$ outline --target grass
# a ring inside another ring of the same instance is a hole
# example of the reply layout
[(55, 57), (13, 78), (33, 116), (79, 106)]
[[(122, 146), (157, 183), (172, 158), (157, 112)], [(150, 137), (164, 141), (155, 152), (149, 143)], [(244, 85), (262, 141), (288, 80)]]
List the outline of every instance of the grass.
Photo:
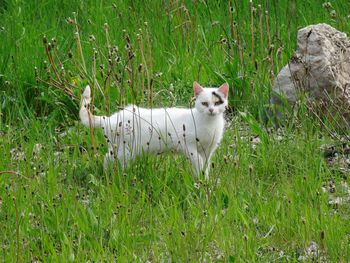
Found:
[[(323, 22), (349, 33), (348, 12), (350, 5), (344, 1), (332, 1), (329, 9), (322, 7), (323, 1), (254, 1), (254, 10), (249, 2), (179, 1), (128, 1), (110, 2), (48, 1), (0, 1), (0, 117), (0, 226), (1, 262), (48, 261), (215, 261), (229, 262), (254, 261), (296, 261), (300, 260), (342, 262), (349, 261), (349, 204), (329, 205), (330, 194), (321, 188), (331, 181), (338, 186), (344, 180), (349, 182), (337, 165), (329, 167), (320, 150), (322, 145), (338, 143), (301, 104), (282, 129), (264, 128), (265, 112), (274, 77), (287, 62), (296, 47), (296, 31), (305, 25)], [(78, 103), (80, 94), (86, 82), (94, 83), (94, 73), (102, 91), (95, 87), (95, 102), (98, 112), (114, 112), (118, 106), (135, 101), (142, 105), (168, 106), (172, 104), (187, 106), (192, 95), (191, 85), (194, 80), (210, 85), (218, 85), (226, 81), (231, 85), (230, 102), (236, 112), (226, 131), (224, 140), (215, 155), (209, 183), (192, 177), (189, 163), (180, 156), (141, 157), (124, 173), (103, 170), (102, 165), (106, 145), (101, 132), (96, 130), (93, 140), (89, 131), (78, 122)], [(44, 35), (51, 44), (54, 37), (57, 43), (52, 52), (64, 64), (64, 71), (57, 67), (59, 74), (63, 74), (76, 100), (60, 89), (65, 85), (51, 85), (56, 78), (52, 67), (60, 62), (49, 63), (42, 40)], [(116, 54), (122, 60), (112, 68), (119, 77), (104, 82), (108, 68), (108, 44), (120, 47)], [(77, 19), (82, 54), (74, 34), (77, 28), (66, 19)], [(306, 252), (313, 241), (317, 246), (317, 253), (308, 257)], [(128, 62), (129, 50), (124, 50), (128, 43), (136, 56)], [(93, 48), (97, 49), (96, 70), (93, 69)], [(34, 66), (41, 81), (37, 81)], [(96, 41), (88, 41), (91, 34)], [(67, 55), (71, 49), (73, 60)], [(261, 143), (255, 144), (256, 135)], [(337, 16), (330, 15), (333, 9)]]

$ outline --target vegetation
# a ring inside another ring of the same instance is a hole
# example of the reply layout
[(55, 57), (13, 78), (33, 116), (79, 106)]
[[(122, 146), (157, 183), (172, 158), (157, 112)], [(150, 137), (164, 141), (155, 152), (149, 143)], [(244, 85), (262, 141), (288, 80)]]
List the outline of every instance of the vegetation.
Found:
[[(350, 256), (349, 241), (350, 225), (348, 221), (350, 209), (347, 188), (348, 179), (337, 162), (330, 166), (322, 152), (324, 145), (341, 144), (340, 135), (330, 127), (326, 129), (301, 102), (281, 128), (276, 129), (266, 117), (270, 92), (275, 76), (292, 55), (296, 45), (296, 30), (310, 24), (327, 23), (344, 32), (350, 33), (349, 16), (350, 2), (344, 1), (253, 1), (149, 1), (24, 1), (0, 0), (0, 197), (0, 260), (5, 262), (54, 261), (202, 261), (238, 262), (245, 261), (317, 261), (346, 262)], [(192, 177), (188, 162), (180, 156), (142, 156), (125, 171), (103, 171), (102, 164), (106, 146), (101, 131), (91, 131), (80, 124), (78, 118), (80, 94), (88, 82), (94, 87), (95, 112), (107, 114), (128, 103), (150, 106), (190, 105), (194, 79), (205, 85), (219, 85), (226, 81), (231, 85), (230, 101), (233, 111), (223, 142), (214, 158), (209, 181)]]

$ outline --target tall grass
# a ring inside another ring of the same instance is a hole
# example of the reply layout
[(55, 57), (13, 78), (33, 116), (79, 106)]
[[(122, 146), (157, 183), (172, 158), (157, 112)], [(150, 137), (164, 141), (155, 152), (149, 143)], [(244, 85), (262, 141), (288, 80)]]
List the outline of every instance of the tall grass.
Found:
[[(0, 143), (0, 227), (1, 261), (153, 261), (285, 261), (310, 260), (349, 261), (349, 226), (346, 222), (349, 212), (349, 204), (329, 205), (329, 192), (322, 192), (321, 187), (332, 182), (338, 187), (342, 181), (349, 182), (338, 168), (329, 168), (320, 151), (321, 145), (333, 142), (303, 104), (297, 108), (283, 130), (265, 129), (261, 125), (275, 75), (288, 60), (295, 48), (297, 30), (305, 25), (324, 22), (349, 33), (348, 13), (350, 4), (344, 1), (331, 1), (331, 7), (323, 7), (323, 1), (297, 1), (229, 1), (120, 1), (112, 2), (86, 1), (4, 1), (0, 2)], [(191, 176), (189, 164), (182, 157), (166, 156), (143, 156), (136, 160), (125, 173), (102, 170), (102, 161), (106, 148), (102, 134), (96, 130), (93, 143), (89, 131), (76, 122), (80, 93), (87, 82), (94, 85), (95, 104), (100, 112), (114, 112), (120, 104), (135, 103), (147, 106), (189, 105), (192, 94), (191, 83), (195, 80), (207, 85), (217, 85), (227, 80), (231, 87), (230, 104), (237, 113), (230, 122), (223, 143), (215, 155), (209, 183)], [(120, 57), (113, 69), (119, 77), (105, 80), (108, 72), (108, 54), (116, 46), (113, 58)], [(309, 257), (307, 250), (313, 242), (317, 245), (316, 253)], [(45, 51), (50, 41), (52, 58), (52, 62)], [(55, 83), (61, 77), (69, 83), (65, 85)], [(94, 62), (94, 47), (98, 54)], [(131, 51), (135, 56), (129, 60)]]

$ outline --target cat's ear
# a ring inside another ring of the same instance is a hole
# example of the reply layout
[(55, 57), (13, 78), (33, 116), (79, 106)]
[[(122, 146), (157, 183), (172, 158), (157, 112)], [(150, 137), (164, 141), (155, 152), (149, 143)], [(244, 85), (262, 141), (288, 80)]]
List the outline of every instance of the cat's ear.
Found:
[(228, 83), (225, 83), (219, 87), (218, 90), (218, 91), (222, 93), (225, 97), (226, 98), (228, 97), (229, 85)]
[(199, 83), (195, 81), (193, 84), (193, 87), (196, 98), (203, 90), (203, 89)]

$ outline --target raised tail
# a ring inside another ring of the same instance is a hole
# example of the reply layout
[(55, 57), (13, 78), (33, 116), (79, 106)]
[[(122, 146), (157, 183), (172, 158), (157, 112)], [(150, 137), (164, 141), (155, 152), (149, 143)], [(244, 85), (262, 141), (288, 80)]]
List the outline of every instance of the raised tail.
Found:
[(81, 106), (79, 114), (81, 121), (85, 126), (90, 127), (103, 127), (103, 117), (94, 115), (89, 111), (89, 107), (91, 102), (91, 90), (89, 84), (85, 89), (82, 95), (81, 102)]

